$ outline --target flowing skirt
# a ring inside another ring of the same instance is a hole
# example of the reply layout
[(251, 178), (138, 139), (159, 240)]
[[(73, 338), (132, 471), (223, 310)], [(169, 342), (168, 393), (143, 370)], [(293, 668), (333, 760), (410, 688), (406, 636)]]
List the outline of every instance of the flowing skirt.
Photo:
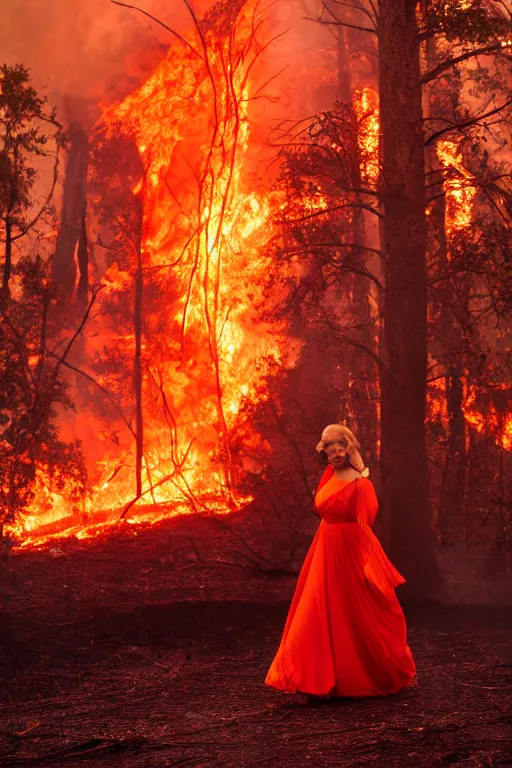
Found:
[(415, 665), (407, 643), (405, 619), (393, 588), (404, 580), (386, 557), (379, 542), (369, 527), (354, 523), (329, 524), (322, 520), (302, 567), (279, 649), (267, 675), (266, 684), (283, 691), (344, 697), (381, 696), (396, 692), (407, 685), (415, 675)]

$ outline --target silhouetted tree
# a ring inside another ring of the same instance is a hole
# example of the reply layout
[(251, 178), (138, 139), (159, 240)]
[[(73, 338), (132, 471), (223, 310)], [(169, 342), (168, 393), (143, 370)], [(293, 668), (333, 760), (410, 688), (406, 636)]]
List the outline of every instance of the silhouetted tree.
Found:
[(55, 421), (55, 409), (57, 405), (66, 408), (74, 407), (61, 371), (70, 348), (69, 342), (60, 354), (55, 353), (56, 330), (49, 319), (50, 306), (56, 302), (56, 294), (49, 273), (49, 265), (40, 258), (32, 259), (24, 257), (13, 268), (19, 287), (16, 298), (8, 298), (1, 309), (0, 336), (0, 541), (4, 538), (5, 527), (17, 523), (22, 513), (26, 511), (38, 492), (38, 502), (43, 505), (53, 492), (58, 493), (64, 491), (70, 502), (70, 511), (86, 496), (87, 478), (81, 448), (79, 442), (65, 443), (60, 438), (60, 431)]
[[(0, 67), (0, 220), (2, 224), (1, 238), (4, 242), (2, 292), (4, 296), (8, 294), (12, 268), (12, 251), (14, 242), (27, 234), (37, 223), (48, 208), (57, 177), (59, 143), (61, 139), (55, 110), (46, 110), (46, 98), (41, 98), (30, 83), (29, 71), (20, 64), (10, 66), (5, 64)], [(32, 192), (38, 171), (32, 164), (36, 157), (45, 156), (55, 155), (53, 183), (47, 198), (37, 212), (33, 213), (34, 202)], [(54, 128), (53, 136), (43, 130), (43, 124)], [(50, 138), (55, 139), (55, 149), (49, 149)]]

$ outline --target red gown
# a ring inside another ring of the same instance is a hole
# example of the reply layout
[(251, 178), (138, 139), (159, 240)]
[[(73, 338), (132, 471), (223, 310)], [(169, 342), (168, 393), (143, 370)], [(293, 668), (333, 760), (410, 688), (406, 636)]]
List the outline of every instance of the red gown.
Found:
[(388, 560), (378, 540), (370, 528), (376, 517), (378, 503), (372, 483), (365, 477), (342, 483), (329, 467), (322, 478), (315, 497), (315, 505), (322, 520), (302, 567), (280, 645), (266, 678), (266, 684), (283, 691), (344, 697), (381, 696), (396, 692), (408, 684), (415, 675), (415, 665), (407, 643), (405, 619), (393, 589), (405, 580)]

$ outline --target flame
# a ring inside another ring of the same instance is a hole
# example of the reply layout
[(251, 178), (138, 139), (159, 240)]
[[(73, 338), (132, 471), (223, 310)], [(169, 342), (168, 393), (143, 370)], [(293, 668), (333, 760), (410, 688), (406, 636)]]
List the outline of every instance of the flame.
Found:
[[(65, 497), (48, 496), (39, 485), (35, 501), (14, 532), (35, 546), (55, 535), (93, 536), (119, 518), (122, 508), (134, 499), (136, 457), (132, 381), (135, 332), (122, 308), (133, 303), (131, 298), (139, 272), (143, 283), (142, 380), (142, 407), (144, 419), (142, 495), (129, 514), (129, 522), (160, 519), (185, 512), (207, 510), (222, 514), (250, 501), (236, 490), (242, 473), (253, 466), (243, 447), (261, 439), (244, 415), (245, 407), (267, 397), (266, 376), (271, 366), (293, 364), (294, 348), (281, 329), (260, 319), (260, 307), (264, 305), (266, 277), (272, 266), (265, 246), (272, 233), (273, 211), (280, 201), (261, 188), (261, 146), (252, 138), (250, 104), (265, 67), (254, 33), (259, 2), (250, 0), (217, 25), (214, 18), (201, 26), (201, 40), (191, 34), (176, 43), (150, 78), (121, 103), (105, 109), (102, 146), (123, 136), (135, 143), (143, 170), (142, 177), (129, 187), (143, 207), (139, 270), (133, 239), (119, 228), (115, 254), (101, 276), (102, 288), (84, 345), (82, 366), (109, 396), (118, 413), (100, 414), (109, 404), (95, 405), (83, 397), (82, 409), (87, 414), (73, 426), (88, 452), (92, 490), (86, 523), (78, 521)], [(67, 519), (65, 531), (37, 536), (37, 529), (49, 521), (48, 507), (53, 523)], [(111, 183), (124, 185), (115, 169)]]
[(380, 117), (378, 102), (378, 94), (376, 90), (368, 87), (355, 91), (354, 98), (354, 108), (358, 124), (358, 143), (360, 155), (360, 168), (362, 181), (371, 187), (376, 189), (380, 171), (379, 147), (380, 125), (379, 121)]
[(433, 422), (439, 421), (446, 431), (449, 426), (449, 419), (446, 395), (446, 382), (444, 378), (440, 378), (429, 385), (427, 393), (427, 418)]
[(446, 229), (448, 234), (466, 229), (472, 225), (473, 204), (476, 193), (473, 175), (464, 167), (462, 154), (459, 149), (459, 144), (455, 142), (446, 140), (437, 142), (436, 149), (438, 158), (445, 169), (445, 180), (443, 186), (445, 192), (446, 210)]
[(488, 405), (484, 415), (478, 407), (478, 398), (475, 386), (466, 387), (466, 393), (463, 408), (464, 416), (467, 423), (480, 434), (490, 434), (494, 436), (496, 444), (505, 450), (512, 450), (512, 402), (509, 403), (509, 411), (504, 414), (500, 414), (492, 402)]
[(512, 450), (512, 412), (506, 418), (503, 425), (502, 429), (501, 440), (501, 445), (504, 449), (508, 451)]
[[(481, 435), (490, 435), (494, 437), (496, 445), (507, 451), (512, 450), (512, 400), (508, 405), (508, 410), (504, 413), (499, 413), (493, 402), (485, 403), (485, 409), (479, 401), (478, 392), (474, 385), (469, 386), (467, 380), (463, 377), (463, 387), (464, 395), (462, 405), (463, 414), (467, 425)], [(440, 378), (429, 385), (427, 402), (428, 408), (428, 419), (432, 422), (439, 421), (447, 433), (449, 429), (449, 416), (446, 397), (446, 383), (444, 378)], [(501, 385), (499, 389), (507, 389), (506, 385)]]

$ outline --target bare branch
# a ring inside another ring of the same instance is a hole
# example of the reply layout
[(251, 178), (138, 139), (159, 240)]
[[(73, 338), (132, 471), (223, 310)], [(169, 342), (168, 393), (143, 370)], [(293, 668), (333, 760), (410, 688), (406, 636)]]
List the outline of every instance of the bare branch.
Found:
[(37, 214), (35, 216), (16, 236), (11, 237), (11, 241), (14, 242), (23, 237), (34, 227), (48, 208), (50, 202), (53, 196), (56, 184), (57, 184), (60, 161), (59, 155), (60, 145), (58, 144), (56, 149), (52, 183), (51, 187), (44, 203)]
[(377, 255), (380, 257), (384, 256), (383, 252), (379, 249), (367, 246), (357, 243), (348, 243), (335, 242), (331, 243), (326, 243), (306, 245), (305, 247), (309, 249), (309, 250), (329, 248), (329, 249), (346, 248), (354, 248), (360, 250), (368, 251)]
[(189, 42), (173, 29), (157, 18), (145, 10), (121, 1), (122, 0), (110, 0), (113, 4), (137, 11), (148, 17), (154, 21), (172, 34), (193, 52), (197, 57), (201, 58), (199, 53)]
[(372, 213), (380, 219), (384, 218), (382, 214), (377, 209), (372, 206), (361, 203), (348, 203), (335, 206), (320, 210), (296, 219), (287, 219), (286, 223), (299, 223), (329, 213), (347, 208), (356, 208), (366, 210)]
[[(331, 0), (331, 2), (337, 5), (349, 8), (355, 11), (358, 11), (366, 15), (370, 20), (376, 30), (376, 19), (369, 11), (359, 4), (348, 3), (341, 0)], [(331, 9), (326, 5), (325, 0), (322, 0), (322, 4), (327, 11), (338, 21), (339, 21)]]
[(292, 447), (298, 459), (300, 471), (306, 491), (309, 495), (313, 491), (310, 487), (304, 462), (302, 455), (295, 440), (289, 435), (282, 421), (279, 416), (277, 409), (273, 402), (271, 406), (277, 424), (283, 435)]
[(433, 133), (425, 142), (425, 146), (428, 146), (441, 136), (454, 130), (458, 130), (478, 123), (482, 120), (487, 118), (502, 111), (512, 103), (512, 97), (502, 105), (493, 109), (486, 113), (475, 116), (459, 123), (448, 126)]
[[(383, 359), (373, 350), (361, 342), (355, 340), (347, 337), (342, 333), (338, 332), (337, 334), (343, 341), (349, 345), (361, 350), (371, 357), (381, 370), (385, 364)], [(337, 329), (332, 328), (336, 333)]]
[(311, 17), (303, 17), (307, 20), (329, 26), (342, 26), (354, 29), (361, 31), (368, 32), (372, 34), (377, 35), (377, 31), (374, 29), (351, 24), (347, 22), (322, 20), (322, 19)]
[(446, 60), (442, 62), (432, 70), (423, 75), (420, 81), (421, 84), (425, 84), (435, 79), (441, 74), (449, 69), (462, 62), (468, 60), (477, 56), (489, 53), (495, 53), (502, 50), (503, 46), (499, 43), (494, 43), (494, 44), (471, 50), (460, 55)]
[[(341, 271), (349, 272), (363, 276), (374, 283), (380, 291), (385, 291), (384, 287), (377, 277), (367, 270), (362, 267), (358, 267), (351, 264), (343, 263), (327, 258), (327, 263)], [(283, 251), (289, 255), (302, 254), (306, 251), (313, 252), (318, 249), (322, 250), (326, 247), (331, 248), (342, 247), (342, 244), (337, 244), (326, 246), (322, 244), (316, 245), (305, 245), (300, 248), (288, 248)], [(353, 246), (357, 247), (356, 243), (351, 245)], [(382, 254), (378, 253), (384, 258)], [(362, 249), (364, 246), (360, 246)]]
[(330, 262), (335, 266), (341, 266), (345, 272), (350, 272), (354, 274), (357, 274), (367, 279), (372, 281), (376, 285), (379, 290), (384, 291), (385, 289), (382, 283), (378, 279), (377, 277), (367, 270), (361, 267), (357, 267), (351, 264), (349, 265), (344, 264), (340, 265), (341, 264), (334, 262)]
[(371, 7), (375, 17), (375, 21), (377, 22), (379, 18), (379, 14), (376, 6), (374, 0), (369, 0), (369, 3)]
[(56, 357), (57, 363), (53, 373), (55, 380), (57, 377), (60, 366), (65, 363), (65, 361), (74, 343), (84, 328), (86, 324), (93, 306), (97, 297), (97, 296), (104, 286), (100, 285), (93, 292), (87, 308), (77, 329), (66, 346), (64, 351), (60, 357)]
[[(135, 433), (124, 413), (121, 408), (112, 396), (96, 379), (86, 372), (62, 359), (61, 364), (84, 377), (96, 386), (105, 396), (121, 417), (128, 429), (134, 438), (136, 437)], [(58, 360), (58, 356), (53, 353), (49, 353), (49, 356)]]

